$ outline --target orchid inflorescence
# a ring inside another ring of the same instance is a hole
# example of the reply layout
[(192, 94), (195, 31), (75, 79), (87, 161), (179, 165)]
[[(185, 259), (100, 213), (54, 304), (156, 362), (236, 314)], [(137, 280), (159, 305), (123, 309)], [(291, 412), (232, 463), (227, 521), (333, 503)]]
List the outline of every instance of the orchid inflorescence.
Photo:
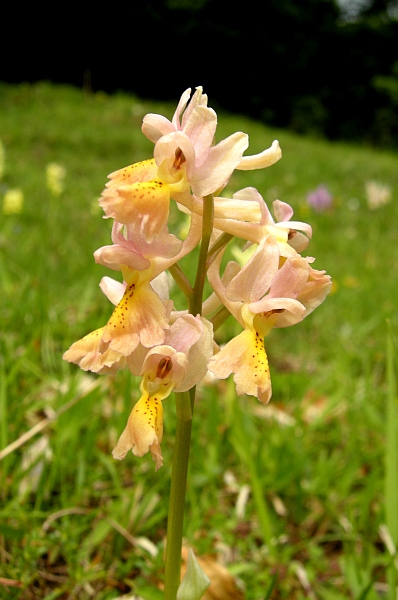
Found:
[[(238, 131), (215, 145), (217, 115), (207, 104), (207, 97), (199, 86), (192, 96), (190, 88), (183, 93), (171, 122), (162, 115), (148, 114), (143, 118), (142, 132), (154, 145), (153, 158), (126, 167), (112, 173), (99, 201), (106, 218), (113, 218), (112, 243), (94, 252), (95, 262), (122, 273), (123, 284), (105, 276), (100, 283), (101, 290), (116, 307), (105, 325), (74, 343), (64, 355), (65, 360), (78, 364), (82, 369), (101, 374), (113, 374), (126, 367), (136, 376), (141, 376), (140, 388), (142, 396), (133, 408), (126, 427), (113, 451), (114, 458), (123, 459), (130, 449), (138, 457), (150, 451), (157, 469), (162, 466), (163, 400), (173, 392), (185, 392), (192, 389), (209, 371), (217, 378), (224, 379), (233, 374), (237, 393), (256, 396), (264, 404), (271, 398), (271, 381), (264, 339), (273, 327), (286, 327), (301, 321), (324, 300), (331, 287), (330, 276), (311, 267), (314, 259), (300, 255), (307, 246), (313, 232), (308, 224), (292, 220), (293, 210), (288, 204), (277, 200), (273, 203), (273, 217), (259, 192), (254, 187), (247, 187), (226, 198), (221, 195), (234, 170), (249, 170), (266, 168), (282, 158), (278, 141), (256, 156), (242, 156), (248, 146), (248, 135)], [(231, 313), (243, 330), (220, 349), (214, 339), (214, 331)], [(202, 242), (196, 281), (193, 287), (178, 263)], [(189, 230), (183, 239), (170, 232), (170, 200), (175, 201), (178, 214), (189, 219)], [(189, 300), (187, 310), (176, 310), (169, 296), (169, 279), (168, 270)], [(224, 266), (223, 258), (229, 241), (237, 238), (246, 241), (245, 251), (240, 253), (240, 261), (231, 260)], [(202, 304), (205, 274), (213, 290)]]

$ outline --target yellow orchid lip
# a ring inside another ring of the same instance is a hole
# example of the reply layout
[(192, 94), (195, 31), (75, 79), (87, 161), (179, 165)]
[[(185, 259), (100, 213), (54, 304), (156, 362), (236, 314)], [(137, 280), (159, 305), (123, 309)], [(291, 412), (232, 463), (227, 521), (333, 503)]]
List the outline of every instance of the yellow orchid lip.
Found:
[(133, 280), (126, 287), (123, 297), (115, 308), (104, 329), (102, 340), (104, 347), (108, 347), (125, 356), (129, 356), (137, 347), (140, 341), (146, 348), (163, 343), (165, 331), (168, 327), (167, 313), (165, 305), (153, 289), (148, 280), (140, 280), (136, 271), (137, 281)]
[(117, 444), (112, 453), (114, 458), (120, 460), (124, 459), (127, 453), (131, 450), (134, 455), (140, 457), (144, 456), (147, 452), (151, 452), (152, 457), (156, 464), (155, 469), (157, 470), (163, 465), (163, 459), (160, 447), (163, 435), (163, 410), (162, 401), (157, 397), (152, 397), (144, 393), (131, 412), (126, 427), (120, 437)]
[(255, 396), (263, 403), (267, 403), (271, 397), (271, 381), (267, 356), (262, 335), (252, 327), (244, 330), (224, 346), (219, 353), (215, 354), (209, 363), (209, 369), (218, 379), (226, 379), (232, 372), (238, 395), (247, 394)]
[(141, 222), (145, 224), (145, 230), (148, 237), (152, 238), (165, 230), (168, 222), (170, 202), (171, 198), (190, 206), (190, 184), (186, 175), (186, 158), (181, 149), (177, 148), (174, 154), (157, 165), (154, 158), (130, 165), (110, 174), (111, 180), (107, 183), (98, 204), (103, 208), (106, 218), (114, 218), (118, 223), (129, 224)]

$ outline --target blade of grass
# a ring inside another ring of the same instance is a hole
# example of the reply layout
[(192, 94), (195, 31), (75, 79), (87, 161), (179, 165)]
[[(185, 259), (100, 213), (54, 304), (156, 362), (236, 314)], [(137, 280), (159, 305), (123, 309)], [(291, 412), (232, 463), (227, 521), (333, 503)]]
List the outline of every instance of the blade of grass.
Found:
[[(396, 550), (398, 539), (398, 416), (396, 391), (395, 360), (395, 352), (390, 323), (388, 323), (387, 346), (387, 395), (386, 418), (386, 428), (385, 433), (386, 437), (385, 460), (385, 512), (386, 524)], [(387, 575), (389, 586), (389, 598), (392, 600), (396, 598), (397, 572), (394, 562), (392, 562), (388, 569)]]
[[(0, 365), (0, 416), (1, 414), (0, 423), (0, 445), (3, 449), (7, 445), (8, 441), (8, 418), (7, 395), (7, 380), (4, 366), (1, 360)], [(1, 489), (4, 489), (4, 482), (6, 477), (7, 471), (6, 465), (4, 465), (0, 474), (0, 481)]]
[(274, 589), (276, 581), (277, 581), (277, 575), (274, 575), (272, 578), (271, 583), (263, 600), (269, 600)]
[(253, 456), (253, 448), (251, 436), (246, 430), (244, 426), (245, 419), (243, 414), (239, 414), (239, 410), (236, 403), (236, 413), (235, 424), (231, 436), (231, 442), (243, 463), (244, 463), (249, 473), (252, 493), (258, 516), (263, 540), (267, 547), (270, 553), (273, 553), (274, 546), (272, 543), (273, 534), (270, 514), (265, 497), (264, 491), (256, 462)]
[(80, 394), (77, 395), (61, 407), (52, 415), (43, 419), (13, 442), (0, 451), (0, 461), (4, 459), (9, 454), (23, 445), (30, 439), (47, 427), (51, 423), (55, 421), (60, 415), (64, 413), (77, 403), (80, 400), (85, 397), (94, 390), (102, 385), (102, 380), (97, 379), (87, 386), (85, 390)]

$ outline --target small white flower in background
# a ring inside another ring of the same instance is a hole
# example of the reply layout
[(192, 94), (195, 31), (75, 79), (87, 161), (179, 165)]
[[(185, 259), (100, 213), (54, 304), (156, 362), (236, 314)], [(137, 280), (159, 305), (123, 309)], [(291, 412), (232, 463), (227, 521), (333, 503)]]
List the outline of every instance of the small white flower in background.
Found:
[(1, 179), (4, 173), (5, 167), (5, 152), (4, 147), (0, 139), (0, 179)]
[(61, 165), (57, 163), (49, 163), (46, 168), (47, 182), (47, 186), (48, 188), (54, 196), (59, 196), (64, 190), (64, 181), (66, 173), (65, 168)]
[(17, 188), (15, 189), (11, 189), (6, 192), (3, 199), (3, 213), (7, 215), (15, 214), (19, 214), (22, 212), (24, 199), (23, 193), (21, 189)]
[(36, 491), (40, 481), (45, 464), (51, 462), (53, 455), (49, 442), (48, 436), (43, 435), (36, 442), (35, 441), (23, 455), (22, 462), (22, 471), (26, 472), (19, 485), (19, 495), (23, 495), (27, 493)]
[(390, 202), (391, 198), (391, 187), (385, 184), (382, 184), (375, 181), (367, 181), (365, 185), (366, 191), (367, 201), (369, 209), (374, 210), (381, 207), (381, 206)]

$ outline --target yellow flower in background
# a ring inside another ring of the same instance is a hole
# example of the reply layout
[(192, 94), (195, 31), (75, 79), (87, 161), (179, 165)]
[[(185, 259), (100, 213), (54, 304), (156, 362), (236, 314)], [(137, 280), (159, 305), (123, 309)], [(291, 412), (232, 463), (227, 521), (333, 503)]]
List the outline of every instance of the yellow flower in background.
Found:
[(23, 193), (21, 189), (17, 188), (18, 189), (11, 189), (6, 192), (3, 199), (3, 213), (8, 215), (15, 214), (19, 214), (22, 212), (24, 199)]
[(66, 169), (61, 165), (57, 163), (49, 163), (46, 168), (47, 184), (48, 188), (54, 196), (60, 196), (64, 190), (64, 181), (66, 173)]

